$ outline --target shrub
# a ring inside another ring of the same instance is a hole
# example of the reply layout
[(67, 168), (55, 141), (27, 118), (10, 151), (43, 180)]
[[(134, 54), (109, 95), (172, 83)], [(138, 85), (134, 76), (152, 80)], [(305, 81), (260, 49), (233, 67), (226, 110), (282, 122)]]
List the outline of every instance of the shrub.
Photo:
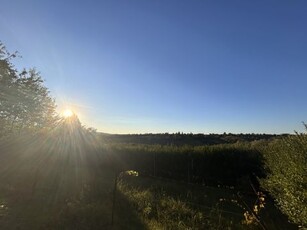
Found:
[[(262, 186), (271, 194), (276, 201), (282, 212), (287, 215), (290, 221), (305, 227), (307, 226), (307, 191), (306, 193), (307, 185), (306, 181), (307, 163), (307, 133), (296, 133), (296, 135), (289, 136), (279, 140), (275, 140), (264, 149), (264, 157), (266, 161), (266, 169), (268, 174), (266, 178), (261, 181)], [(305, 124), (306, 132), (307, 128)]]

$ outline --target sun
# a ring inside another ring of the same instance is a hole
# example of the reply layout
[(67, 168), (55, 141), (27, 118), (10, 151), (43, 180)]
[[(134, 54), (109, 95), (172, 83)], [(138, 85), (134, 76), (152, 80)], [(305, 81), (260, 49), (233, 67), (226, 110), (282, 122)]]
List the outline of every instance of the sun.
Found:
[(74, 114), (72, 110), (68, 109), (67, 109), (62, 112), (64, 113), (62, 113), (65, 118), (66, 118), (70, 117)]

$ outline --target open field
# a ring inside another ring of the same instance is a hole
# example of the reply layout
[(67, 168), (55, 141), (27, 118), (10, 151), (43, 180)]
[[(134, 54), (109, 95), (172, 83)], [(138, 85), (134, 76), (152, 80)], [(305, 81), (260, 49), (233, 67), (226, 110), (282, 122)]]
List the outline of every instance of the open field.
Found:
[[(252, 208), (257, 198), (256, 194), (239, 192), (239, 187), (223, 186), (217, 187), (188, 183), (184, 181), (154, 178), (148, 175), (128, 176), (119, 170), (124, 158), (120, 159), (114, 152), (106, 152), (106, 148), (96, 149), (86, 146), (59, 148), (50, 143), (41, 146), (39, 141), (21, 149), (18, 144), (4, 146), (1, 155), (0, 199), (1, 203), (0, 216), (0, 225), (5, 229), (162, 229), (263, 229), (259, 224), (244, 224), (244, 212)], [(274, 206), (268, 199), (264, 209), (260, 214), (261, 223), (268, 229), (280, 229), (286, 225), (288, 230), (296, 227), (288, 224), (286, 219)], [(116, 190), (115, 189), (115, 177), (117, 177)], [(130, 167), (126, 163), (124, 167)]]

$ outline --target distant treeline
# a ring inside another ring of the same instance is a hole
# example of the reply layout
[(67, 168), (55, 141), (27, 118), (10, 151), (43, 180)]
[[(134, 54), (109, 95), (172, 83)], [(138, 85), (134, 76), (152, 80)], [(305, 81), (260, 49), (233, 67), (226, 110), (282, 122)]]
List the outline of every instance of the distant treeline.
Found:
[(284, 137), (290, 134), (275, 135), (277, 134), (234, 134), (230, 133), (218, 134), (202, 134), (182, 133), (178, 132), (171, 134), (167, 133), (155, 134), (118, 134), (111, 134), (99, 133), (104, 142), (109, 143), (123, 143), (155, 145), (174, 145), (178, 146), (189, 145), (198, 146), (205, 145), (230, 144), (240, 142), (249, 142), (257, 140), (269, 140), (273, 138), (280, 137)]

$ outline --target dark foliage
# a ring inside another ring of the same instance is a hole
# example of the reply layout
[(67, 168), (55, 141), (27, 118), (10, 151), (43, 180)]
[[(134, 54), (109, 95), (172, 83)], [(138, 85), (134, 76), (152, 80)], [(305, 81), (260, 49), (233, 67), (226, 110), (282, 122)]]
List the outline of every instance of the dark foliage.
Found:
[[(286, 214), (292, 222), (300, 225), (305, 229), (307, 226), (307, 179), (306, 175), (307, 169), (307, 133), (297, 134), (297, 135), (277, 140), (271, 143), (265, 148), (263, 149), (268, 177), (262, 180), (262, 186), (274, 197), (282, 212)], [(305, 123), (306, 130), (307, 132), (307, 127)]]
[(257, 140), (270, 140), (279, 136), (287, 136), (288, 134), (279, 135), (273, 134), (233, 134), (229, 133), (219, 134), (188, 134), (177, 132), (179, 133), (168, 134), (170, 133), (152, 134), (129, 134), (125, 135), (111, 134), (100, 133), (102, 140), (107, 143), (137, 144), (158, 145), (174, 145), (178, 146), (189, 145), (198, 146), (205, 145), (228, 144), (240, 142), (249, 142)]
[(174, 146), (142, 145), (120, 145), (109, 145), (105, 152), (110, 152), (110, 157), (111, 161), (116, 163), (120, 170), (132, 169), (144, 174), (154, 176), (186, 181), (196, 183), (200, 183), (208, 185), (216, 185), (220, 184), (227, 185), (238, 185), (239, 180), (252, 175), (263, 176), (262, 167), (262, 155), (253, 147), (234, 145), (201, 146), (197, 147), (189, 146), (178, 147)]
[(43, 81), (39, 73), (34, 69), (18, 71), (12, 63), (12, 59), (16, 57), (16, 53), (12, 54), (7, 51), (4, 45), (0, 42), (0, 138), (6, 137), (16, 133), (29, 132), (33, 132), (44, 129), (51, 129), (56, 123), (57, 119), (54, 100), (50, 97), (48, 89), (43, 85)]

